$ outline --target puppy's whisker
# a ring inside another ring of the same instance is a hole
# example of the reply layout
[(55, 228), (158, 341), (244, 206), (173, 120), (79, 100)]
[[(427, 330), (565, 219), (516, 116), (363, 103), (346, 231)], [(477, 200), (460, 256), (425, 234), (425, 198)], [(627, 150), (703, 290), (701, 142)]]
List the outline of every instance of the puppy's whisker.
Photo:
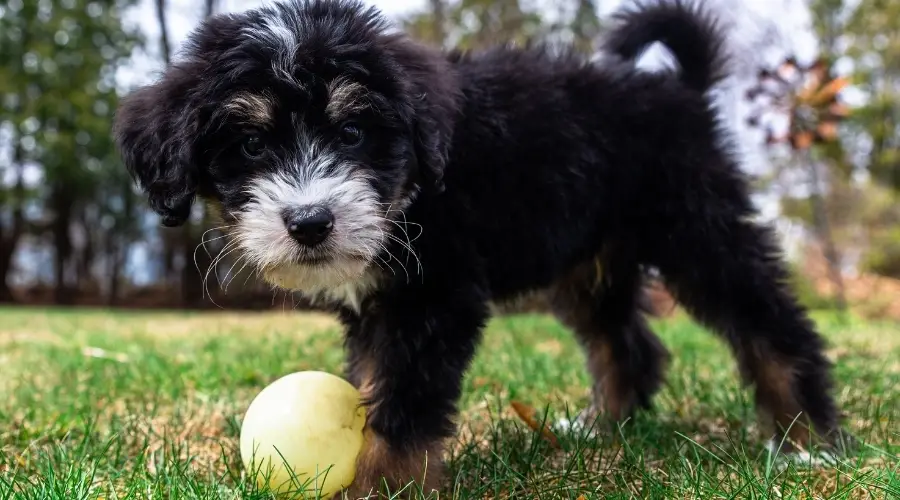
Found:
[(219, 237), (209, 239), (208, 241), (205, 236), (211, 232), (219, 231), (232, 228), (234, 226), (228, 225), (225, 226), (221, 226), (210, 228), (203, 232), (200, 239), (202, 244), (208, 243), (222, 238), (223, 237), (227, 236), (227, 233)]
[[(379, 261), (384, 264), (385, 267), (386, 265), (387, 270), (389, 270), (393, 276), (396, 276), (396, 270), (391, 266), (390, 266), (389, 262), (379, 255), (380, 256), (376, 256), (377, 261)], [(379, 265), (382, 269), (386, 269), (385, 268)]]
[(195, 248), (193, 252), (193, 260), (196, 270), (200, 273), (204, 272), (200, 268), (199, 263), (197, 257), (197, 253), (202, 246), (208, 257), (212, 257), (206, 244), (224, 238), (228, 236), (227, 234), (214, 238), (208, 239), (210, 240), (205, 239), (205, 236), (212, 231), (223, 229), (230, 227), (231, 226), (220, 226), (222, 227), (212, 228), (207, 230), (202, 233), (200, 242)]
[[(257, 269), (252, 263), (251, 259), (247, 258), (244, 263), (238, 271), (232, 275), (231, 279), (225, 285), (225, 293), (227, 293), (228, 286), (233, 282), (236, 277), (248, 267), (246, 266), (251, 266), (251, 270), (253, 269)], [(247, 276), (241, 286), (246, 286), (250, 278), (254, 276), (254, 272), (247, 272)], [(258, 273), (258, 270), (255, 272)]]
[[(388, 219), (390, 222), (399, 226), (414, 226), (422, 230), (422, 225), (414, 222), (410, 222), (405, 220), (389, 219)], [(405, 219), (405, 214), (404, 212), (403, 216)]]
[(366, 260), (372, 260), (377, 253), (364, 241), (358, 238), (354, 238), (353, 241), (363, 249), (363, 255)]
[(421, 234), (421, 230), (419, 234), (416, 238), (410, 238), (408, 230), (400, 225), (397, 221), (389, 221), (392, 223), (401, 230), (401, 231), (406, 238), (406, 243), (407, 248), (412, 248), (412, 244)]
[[(372, 264), (373, 263), (378, 266), (381, 270), (386, 272), (390, 268), (386, 269), (385, 266), (381, 264), (384, 263), (383, 259), (380, 257), (375, 256), (372, 260)], [(392, 268), (390, 272), (393, 272)]]
[(253, 272), (248, 272), (244, 282), (243, 282), (242, 286), (245, 287), (249, 281), (249, 279), (255, 275), (255, 274), (258, 275), (258, 270), (255, 266), (251, 269), (257, 269)]
[[(231, 246), (227, 246), (221, 251), (210, 265), (204, 277), (203, 284), (203, 288), (206, 292), (208, 297), (212, 300), (212, 295), (209, 291), (208, 284), (209, 273), (212, 272), (215, 274), (217, 283), (221, 289), (221, 280), (220, 280), (217, 268), (220, 263), (229, 255), (240, 249), (236, 244)], [(215, 304), (214, 299), (213, 302)]]
[[(218, 256), (214, 262), (210, 267), (207, 272), (207, 276), (210, 271), (212, 271), (216, 278), (216, 280), (221, 289), (221, 277), (218, 271), (218, 265), (222, 263), (225, 258), (237, 251), (239, 247), (235, 246), (225, 251), (224, 251)], [(227, 277), (227, 271), (226, 274)]]
[[(211, 261), (209, 266), (204, 274), (202, 285), (201, 293), (212, 299), (208, 286), (208, 280), (210, 272), (215, 270), (220, 261), (237, 248), (236, 242), (228, 242), (219, 252), (213, 260)], [(218, 275), (215, 271), (217, 281), (218, 283)]]
[(220, 250), (216, 256), (211, 262), (207, 270), (207, 277), (210, 270), (215, 268), (221, 261), (224, 258), (233, 251), (238, 248), (237, 242), (230, 241)]
[[(386, 245), (382, 244), (382, 249), (384, 253), (385, 253), (399, 264), (403, 270), (406, 276), (407, 282), (408, 283), (410, 282), (410, 278), (409, 273), (406, 267), (400, 259), (396, 256), (388, 249)], [(391, 237), (390, 234), (382, 231), (383, 236)], [(397, 240), (401, 243), (403, 241)]]
[(417, 272), (421, 274), (422, 270), (422, 266), (421, 261), (412, 246), (395, 236), (389, 233), (385, 233), (386, 237), (391, 240), (395, 242), (407, 251), (407, 253), (415, 259), (417, 267)]
[[(403, 218), (402, 222), (395, 220), (391, 221), (396, 224), (402, 224), (405, 226), (413, 225), (419, 228), (419, 234), (410, 241), (410, 243), (421, 237), (424, 231), (423, 225), (413, 222), (408, 222), (406, 218), (406, 214), (404, 211), (400, 211)], [(408, 237), (408, 231), (407, 234)]]
[[(363, 247), (365, 254), (366, 260), (370, 261), (379, 267), (382, 271), (386, 271), (385, 267), (379, 262), (383, 262), (386, 266), (388, 264), (379, 256), (377, 251), (373, 249), (368, 245), (364, 242), (360, 241), (359, 244)], [(393, 269), (390, 270), (393, 272)], [(390, 268), (390, 266), (387, 267)]]
[(224, 292), (227, 296), (228, 287), (233, 281), (243, 270), (251, 261), (247, 260), (243, 255), (237, 259), (231, 270), (233, 271), (234, 267), (236, 267), (238, 262), (244, 261), (243, 265), (239, 268), (237, 272), (231, 274), (231, 278), (225, 283)]

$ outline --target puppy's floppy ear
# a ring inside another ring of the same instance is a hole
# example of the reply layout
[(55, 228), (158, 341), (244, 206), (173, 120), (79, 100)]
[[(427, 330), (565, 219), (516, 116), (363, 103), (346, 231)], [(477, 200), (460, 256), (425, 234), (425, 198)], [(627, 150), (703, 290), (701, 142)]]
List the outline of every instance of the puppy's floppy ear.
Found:
[(150, 205), (161, 217), (163, 225), (171, 227), (181, 225), (187, 220), (198, 185), (198, 174), (192, 153), (198, 130), (198, 111), (191, 104), (191, 95), (195, 90), (198, 80), (190, 66), (172, 65), (160, 82), (140, 88), (122, 100), (116, 114), (113, 130), (116, 143), (128, 171), (148, 195)]
[(454, 128), (459, 111), (459, 104), (461, 95), (455, 70), (443, 55), (436, 51), (403, 37), (393, 39), (389, 45), (397, 62), (405, 74), (409, 103), (412, 115), (409, 122), (413, 139), (413, 152), (418, 171), (418, 175), (427, 188), (439, 193), (444, 190), (443, 177), (450, 150)]
[(448, 126), (452, 121), (452, 114), (446, 113), (440, 106), (436, 106), (433, 102), (435, 98), (428, 91), (423, 89), (423, 93), (418, 97), (414, 106), (415, 114), (413, 121), (414, 152), (419, 173), (424, 183), (436, 193), (444, 191), (443, 175), (448, 160), (450, 144), (452, 139), (452, 126)]

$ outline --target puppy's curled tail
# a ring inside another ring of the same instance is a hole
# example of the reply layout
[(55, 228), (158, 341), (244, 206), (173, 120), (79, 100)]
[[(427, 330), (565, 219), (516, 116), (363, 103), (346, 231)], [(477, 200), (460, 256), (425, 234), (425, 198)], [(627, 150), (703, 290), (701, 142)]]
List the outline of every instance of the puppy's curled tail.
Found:
[(624, 59), (635, 60), (654, 42), (661, 42), (673, 53), (681, 69), (681, 77), (685, 84), (698, 92), (705, 93), (714, 85), (727, 76), (727, 60), (724, 36), (716, 19), (707, 11), (697, 5), (700, 1), (694, 0), (695, 5), (689, 5), (683, 0), (653, 0), (640, 3), (633, 7), (624, 9), (613, 15), (617, 23), (604, 38), (604, 49)]

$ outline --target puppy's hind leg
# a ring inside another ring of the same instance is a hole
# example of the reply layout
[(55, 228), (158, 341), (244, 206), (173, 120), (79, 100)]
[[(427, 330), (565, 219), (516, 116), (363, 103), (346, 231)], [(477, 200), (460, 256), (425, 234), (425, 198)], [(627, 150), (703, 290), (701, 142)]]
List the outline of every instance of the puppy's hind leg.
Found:
[(757, 405), (770, 416), (775, 427), (776, 444), (786, 440), (790, 447), (808, 447), (817, 435), (832, 444), (839, 435), (838, 410), (831, 395), (830, 364), (824, 353), (824, 341), (787, 285), (788, 273), (782, 261), (773, 231), (750, 220), (752, 213), (749, 201), (734, 190), (739, 184), (722, 182), (729, 190), (698, 189), (681, 195), (691, 198), (680, 204), (667, 202), (664, 228), (644, 245), (676, 297), (694, 317), (728, 340), (737, 358), (744, 378), (754, 386)]
[(637, 408), (648, 407), (654, 394), (661, 385), (669, 354), (649, 326), (639, 310), (641, 287), (641, 273), (635, 262), (623, 259), (608, 258), (580, 266), (577, 270), (554, 286), (550, 294), (551, 304), (557, 317), (574, 331), (586, 352), (588, 369), (593, 379), (593, 405), (579, 416), (579, 425), (590, 425), (599, 416), (615, 421), (627, 418)]

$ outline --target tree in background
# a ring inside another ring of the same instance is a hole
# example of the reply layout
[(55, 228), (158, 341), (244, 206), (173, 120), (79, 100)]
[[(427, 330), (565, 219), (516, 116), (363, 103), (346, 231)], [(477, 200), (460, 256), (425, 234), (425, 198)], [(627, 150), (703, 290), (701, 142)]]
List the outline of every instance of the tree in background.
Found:
[[(112, 115), (116, 107), (115, 69), (130, 56), (138, 38), (122, 29), (121, 9), (132, 5), (133, 0), (74, 0), (40, 1), (3, 0), (0, 4), (0, 90), (4, 103), (0, 121), (11, 131), (7, 145), (14, 151), (10, 164), (16, 183), (13, 191), (16, 205), (12, 211), (12, 229), (3, 232), (22, 237), (26, 214), (17, 212), (26, 203), (34, 202), (40, 208), (41, 216), (29, 220), (31, 236), (40, 240), (48, 236), (54, 248), (53, 269), (57, 303), (68, 303), (71, 298), (71, 288), (78, 279), (78, 267), (89, 268), (93, 265), (96, 229), (92, 222), (100, 222), (106, 230), (128, 235), (133, 219), (108, 216), (112, 213), (120, 214), (133, 194), (123, 181), (121, 170), (109, 133)], [(21, 183), (26, 164), (40, 170), (42, 181), (30, 200), (24, 200)], [(77, 227), (81, 236), (78, 248), (82, 265), (76, 266), (76, 250), (72, 232)]]
[(900, 279), (900, 0), (860, 0), (855, 9), (845, 15), (844, 38), (847, 43), (843, 54), (853, 61), (854, 82), (867, 99), (855, 115), (854, 125), (857, 131), (854, 147), (855, 161), (864, 165), (873, 187), (865, 198), (867, 202), (864, 216), (869, 250), (863, 262), (870, 271)]
[[(164, 278), (173, 281), (177, 280), (180, 285), (180, 304), (185, 307), (198, 306), (204, 297), (203, 277), (211, 264), (210, 254), (205, 251), (197, 251), (202, 244), (203, 236), (209, 232), (213, 233), (212, 239), (216, 237), (216, 231), (206, 230), (212, 226), (211, 215), (201, 204), (194, 206), (194, 214), (178, 229), (158, 227), (164, 248), (162, 257)], [(160, 32), (159, 49), (163, 64), (167, 65), (171, 62), (173, 50), (170, 40), (167, 18), (169, 4), (166, 0), (154, 0), (155, 11)], [(204, 0), (197, 5), (202, 5), (202, 19), (207, 18), (214, 14), (218, 3), (217, 0)]]
[(593, 48), (595, 39), (600, 32), (600, 22), (594, 0), (569, 0), (555, 3), (555, 10), (539, 9), (520, 0), (462, 0), (451, 2), (444, 0), (429, 0), (425, 9), (403, 19), (404, 28), (413, 36), (423, 41), (439, 46), (466, 49), (477, 49), (500, 43), (524, 44), (531, 41), (560, 40), (571, 42), (579, 49), (589, 53)]
[[(854, 62), (855, 83), (869, 98), (858, 114), (859, 123), (864, 124), (871, 140), (868, 156), (869, 169), (874, 180), (900, 193), (900, 119), (900, 0), (860, 0), (857, 6), (848, 17), (844, 30), (848, 45), (845, 52)], [(839, 3), (835, 0), (827, 0), (831, 3)]]
[[(788, 156), (775, 144), (771, 145), (772, 157), (778, 168), (773, 180), (782, 185), (781, 208), (784, 216), (815, 230), (832, 285), (825, 287), (814, 260), (806, 263), (817, 294), (834, 293), (841, 306), (846, 270), (854, 270), (865, 274), (853, 278), (846, 295), (855, 303), (877, 299), (877, 292), (860, 288), (861, 282), (872, 283), (870, 274), (900, 277), (900, 212), (897, 202), (897, 189), (891, 181), (897, 163), (890, 160), (898, 148), (896, 118), (898, 109), (898, 74), (890, 47), (897, 47), (900, 21), (884, 14), (900, 6), (897, 0), (848, 2), (841, 0), (811, 0), (809, 5), (821, 60), (810, 72), (819, 78), (819, 84), (804, 89), (794, 88), (789, 94), (794, 105)], [(830, 99), (836, 95), (816, 92), (830, 87), (832, 91), (847, 84), (843, 96), (854, 103), (852, 114)], [(799, 134), (796, 125), (804, 123), (814, 126)], [(810, 257), (819, 252), (813, 247)], [(847, 118), (838, 122), (829, 118)]]
[[(230, 255), (215, 261), (222, 244), (209, 212), (199, 205), (189, 224), (176, 230), (159, 228), (123, 167), (108, 134), (116, 102), (114, 72), (141, 40), (122, 26), (120, 13), (137, 0), (0, 0), (0, 217), (0, 301), (11, 300), (10, 275), (41, 284), (25, 291), (15, 282), (17, 297), (40, 303), (53, 291), (57, 303), (100, 296), (105, 302), (156, 303), (172, 306), (209, 306), (214, 304), (269, 306), (273, 294), (250, 276), (246, 286), (233, 286), (228, 296), (204, 297), (204, 275), (217, 282), (221, 274), (210, 268), (217, 261), (222, 271), (239, 265)], [(782, 200), (783, 213), (814, 229), (823, 211), (844, 261), (881, 274), (900, 277), (900, 172), (900, 108), (900, 28), (900, 0), (808, 0), (824, 61), (850, 78), (862, 105), (837, 129), (836, 141), (814, 145), (810, 157), (821, 174), (819, 198), (824, 209), (817, 215), (807, 191), (796, 191), (810, 176), (802, 163), (772, 152), (778, 183), (788, 186)], [(427, 0), (421, 10), (400, 20), (414, 37), (435, 45), (476, 49), (499, 43), (572, 42), (582, 52), (591, 52), (603, 28), (598, 0)], [(738, 51), (732, 91), (748, 84), (773, 52), (782, 53), (789, 45), (763, 8), (755, 12), (739, 0), (717, 0), (726, 25), (759, 21), (759, 29), (741, 30), (750, 50)], [(175, 47), (165, 20), (175, 0), (152, 0), (163, 35), (152, 43), (161, 62), (167, 62)], [(142, 265), (151, 287), (138, 290), (125, 265), (137, 247), (148, 251)], [(216, 0), (179, 1), (203, 18), (216, 11)], [(230, 271), (221, 277), (226, 283), (236, 277)], [(29, 263), (28, 268), (13, 269), (13, 263)], [(725, 112), (737, 117), (739, 106)], [(207, 247), (197, 247), (205, 237)]]
[[(764, 69), (760, 71), (758, 84), (750, 89), (747, 94), (748, 99), (764, 98), (764, 104), (747, 119), (750, 124), (765, 127), (766, 143), (771, 146), (785, 143), (789, 145), (792, 155), (791, 161), (808, 176), (808, 197), (816, 234), (823, 245), (831, 279), (836, 289), (835, 297), (838, 308), (843, 311), (847, 308), (840, 259), (832, 232), (831, 222), (824, 203), (821, 162), (815, 153), (836, 144), (838, 125), (849, 113), (849, 109), (837, 100), (839, 93), (846, 85), (847, 81), (841, 77), (834, 78), (830, 76), (830, 67), (821, 59), (808, 66), (801, 65), (789, 57), (774, 71)], [(764, 123), (763, 118), (768, 113), (775, 113), (787, 119), (787, 126), (783, 135), (776, 132), (770, 123)]]
[[(826, 215), (832, 221), (834, 241), (847, 255), (855, 256), (852, 262), (862, 271), (900, 279), (900, 182), (900, 50), (900, 0), (863, 0), (851, 2), (843, 0), (811, 0), (810, 5), (821, 54), (826, 65), (841, 69), (850, 80), (859, 102), (846, 122), (839, 127), (836, 140), (815, 149), (813, 159), (822, 167), (824, 191), (822, 197)], [(785, 200), (785, 215), (806, 222), (812, 221), (816, 216), (802, 201), (789, 196)]]
[(587, 52), (595, 48), (595, 41), (601, 32), (602, 26), (597, 15), (597, 6), (594, 0), (577, 0), (575, 13), (569, 25), (572, 35), (572, 42), (580, 49)]

